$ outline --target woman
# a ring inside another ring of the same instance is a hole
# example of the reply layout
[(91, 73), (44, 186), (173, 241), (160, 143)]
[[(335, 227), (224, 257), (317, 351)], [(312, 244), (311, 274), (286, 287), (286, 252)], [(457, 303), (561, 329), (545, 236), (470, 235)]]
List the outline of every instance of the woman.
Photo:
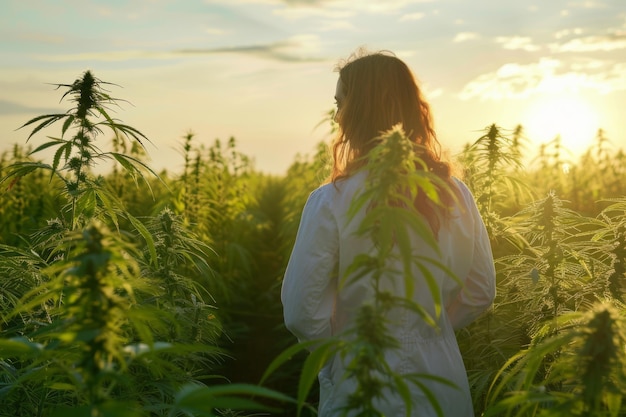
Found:
[[(366, 277), (338, 287), (338, 282), (357, 256), (372, 250), (371, 240), (355, 235), (359, 217), (350, 221), (346, 213), (351, 202), (366, 185), (367, 173), (360, 169), (366, 163), (368, 153), (376, 143), (372, 140), (400, 123), (410, 140), (422, 149), (421, 156), (430, 171), (448, 184), (454, 195), (442, 193), (445, 208), (433, 203), (421, 192), (415, 200), (417, 210), (430, 227), (441, 251), (435, 252), (420, 236), (414, 236), (412, 250), (421, 255), (428, 255), (447, 266), (458, 279), (451, 278), (440, 268), (431, 267), (431, 275), (436, 278), (443, 307), (441, 314), (436, 317), (436, 328), (408, 310), (391, 312), (397, 316), (388, 318), (389, 330), (399, 343), (399, 349), (389, 350), (385, 358), (393, 371), (401, 374), (422, 373), (447, 379), (453, 386), (430, 380), (423, 381), (434, 394), (446, 417), (474, 415), (466, 373), (454, 332), (473, 321), (492, 304), (495, 294), (495, 270), (488, 236), (471, 193), (461, 181), (451, 176), (451, 166), (442, 160), (429, 109), (409, 68), (390, 52), (355, 55), (340, 65), (336, 91), (338, 135), (333, 145), (333, 165), (331, 181), (311, 193), (304, 208), (296, 240), (284, 278), (281, 296), (286, 327), (302, 342), (340, 334), (354, 324), (355, 313), (360, 305), (371, 301), (373, 294)], [(340, 416), (347, 398), (356, 388), (355, 381), (345, 378), (345, 360), (337, 356), (327, 363), (319, 374), (320, 388), (319, 417)], [(434, 311), (434, 296), (417, 268), (413, 273), (415, 292), (409, 296), (428, 311)], [(410, 384), (413, 403), (411, 415), (423, 417), (437, 414), (422, 389)], [(405, 416), (406, 404), (397, 393), (389, 393), (388, 398), (377, 402), (376, 407), (384, 416)], [(389, 286), (397, 295), (404, 296), (397, 287)]]

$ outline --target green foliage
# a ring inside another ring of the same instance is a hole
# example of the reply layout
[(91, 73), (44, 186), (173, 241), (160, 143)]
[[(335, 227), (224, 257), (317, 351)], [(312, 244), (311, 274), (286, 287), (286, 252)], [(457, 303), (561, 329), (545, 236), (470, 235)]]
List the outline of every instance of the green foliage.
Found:
[(463, 177), (468, 186), (473, 190), (477, 205), (490, 235), (494, 240), (501, 236), (510, 239), (514, 239), (507, 226), (508, 222), (502, 215), (506, 210), (524, 203), (525, 198), (531, 196), (530, 187), (523, 181), (522, 158), (524, 142), (521, 125), (517, 127), (510, 136), (506, 135), (501, 128), (494, 124), (485, 129), (485, 133), (472, 144), (467, 146), (459, 159), (463, 169)]
[[(494, 381), (490, 395), (491, 401), (484, 416), (540, 416), (557, 415), (580, 416), (617, 416), (623, 414), (623, 396), (626, 391), (626, 370), (625, 366), (626, 322), (623, 314), (612, 304), (600, 304), (585, 313), (571, 313), (560, 316), (558, 322), (560, 329), (553, 329), (554, 322), (543, 328), (533, 340), (529, 348), (523, 350), (508, 361)], [(545, 356), (555, 358), (546, 370)]]
[[(213, 280), (211, 248), (189, 230), (187, 222), (167, 208), (161, 208), (156, 217), (136, 217), (125, 208), (124, 198), (135, 198), (146, 193), (128, 193), (140, 186), (138, 178), (144, 179), (143, 185), (151, 186), (142, 173), (153, 173), (141, 160), (143, 153), (133, 146), (127, 155), (126, 139), (131, 138), (139, 144), (146, 139), (138, 130), (113, 120), (108, 114), (106, 106), (117, 102), (102, 90), (102, 83), (87, 72), (72, 85), (58, 85), (69, 88), (63, 97), (71, 97), (77, 106), (64, 114), (44, 115), (31, 120), (23, 126), (36, 125), (29, 137), (57, 121), (63, 121), (61, 138), (52, 138), (29, 154), (57, 147), (52, 164), (34, 161), (15, 150), (15, 158), (7, 167), (3, 158), (1, 182), (5, 183), (22, 215), (27, 206), (20, 201), (24, 194), (21, 188), (27, 178), (37, 185), (44, 184), (37, 172), (50, 171), (47, 182), (61, 185), (56, 188), (41, 186), (37, 193), (49, 189), (53, 208), (51, 218), (27, 237), (20, 237), (19, 246), (0, 245), (0, 269), (4, 275), (0, 287), (2, 327), (0, 339), (0, 416), (136, 416), (225, 415), (229, 410), (268, 410), (261, 400), (284, 402), (289, 397), (264, 388), (244, 385), (206, 386), (198, 381), (208, 378), (211, 367), (225, 354), (216, 344), (222, 329), (208, 290)], [(90, 172), (97, 160), (116, 161), (110, 182)], [(101, 152), (94, 141), (107, 127), (114, 135), (114, 152)], [(63, 138), (73, 128), (76, 134), (70, 139)]]
[[(17, 245), (21, 243), (22, 236), (30, 233), (45, 225), (44, 219), (55, 216), (58, 199), (54, 194), (46, 191), (52, 189), (58, 189), (61, 185), (57, 179), (50, 180), (42, 171), (35, 171), (26, 177), (17, 177), (5, 182), (0, 192), (0, 228), (3, 232), (0, 236), (0, 242), (11, 245)], [(29, 155), (30, 151), (17, 144), (9, 151), (5, 151), (0, 156), (0, 178), (6, 178), (10, 165), (33, 160)]]
[[(348, 371), (362, 382), (351, 406), (375, 415), (371, 400), (387, 386), (402, 396), (410, 384), (423, 385), (425, 375), (397, 377), (379, 360), (386, 349), (393, 349), (393, 342), (385, 338), (384, 309), (403, 301), (379, 293), (378, 303), (363, 309), (351, 334), (317, 343), (311, 355), (284, 329), (279, 296), (281, 281), (307, 195), (329, 177), (329, 146), (320, 142), (310, 155), (298, 155), (284, 176), (269, 176), (256, 171), (250, 158), (239, 152), (234, 138), (205, 145), (191, 132), (182, 139), (182, 172), (154, 173), (145, 162), (145, 135), (111, 117), (111, 109), (121, 103), (104, 89), (112, 86), (86, 71), (72, 84), (57, 84), (72, 107), (65, 113), (43, 115), (27, 121), (28, 142), (55, 124), (61, 133), (32, 148), (18, 145), (0, 155), (0, 415), (5, 416), (209, 416), (274, 415), (315, 414), (317, 370), (336, 352), (353, 361)], [(497, 260), (498, 294), (494, 309), (457, 335), (469, 374), (476, 415), (562, 416), (579, 415), (619, 416), (624, 414), (624, 303), (626, 271), (626, 155), (600, 130), (590, 148), (576, 159), (559, 137), (532, 152), (520, 126), (510, 131), (491, 124), (458, 158), (487, 225)], [(360, 231), (378, 241), (380, 257), (361, 257), (350, 270), (356, 280), (365, 267), (376, 271), (381, 281), (386, 275), (384, 257), (398, 256), (407, 268), (429, 260), (407, 258), (407, 226), (425, 234), (429, 226), (408, 221), (405, 207), (412, 197), (399, 189), (434, 193), (429, 177), (409, 176), (387, 168), (409, 162), (389, 161), (391, 154), (411, 156), (393, 134), (385, 144), (398, 147), (399, 153), (378, 150), (372, 159), (382, 171), (355, 202), (354, 209), (373, 200), (393, 202), (372, 205)], [(111, 164), (107, 175), (94, 174), (99, 163)], [(436, 314), (410, 303), (406, 307), (436, 318)], [(49, 162), (35, 159), (48, 151), (52, 156)], [(331, 111), (322, 123), (333, 123)]]
[[(119, 372), (129, 367), (124, 352), (128, 340), (123, 331), (130, 325), (143, 329), (148, 325), (138, 320), (129, 320), (128, 311), (136, 304), (135, 292), (143, 287), (136, 281), (138, 266), (124, 255), (134, 250), (114, 235), (95, 224), (83, 231), (70, 234), (58, 244), (58, 251), (68, 254), (66, 260), (53, 263), (40, 272), (49, 279), (24, 295), (20, 304), (8, 318), (19, 314), (31, 330), (27, 339), (21, 337), (10, 339), (8, 345), (4, 343), (0, 356), (10, 363), (19, 364), (23, 378), (9, 391), (20, 391), (26, 385), (43, 381), (41, 395), (50, 396), (60, 399), (58, 403), (50, 401), (46, 407), (61, 406), (67, 404), (97, 406), (111, 399), (109, 392), (116, 389), (119, 382)], [(17, 356), (23, 362), (13, 362), (20, 349), (25, 354)], [(46, 322), (35, 321), (38, 316), (48, 317)]]
[[(90, 168), (99, 160), (112, 160), (118, 162), (129, 174), (142, 176), (142, 170), (151, 171), (144, 163), (130, 156), (115, 152), (102, 152), (96, 143), (97, 135), (102, 134), (104, 128), (111, 130), (118, 142), (130, 137), (140, 143), (147, 138), (135, 128), (120, 123), (110, 117), (106, 106), (115, 105), (119, 100), (110, 96), (103, 88), (104, 83), (93, 76), (90, 71), (86, 72), (72, 84), (57, 84), (58, 88), (68, 88), (61, 98), (68, 98), (77, 105), (66, 113), (38, 116), (28, 121), (21, 127), (35, 126), (29, 135), (29, 139), (38, 132), (51, 125), (62, 121), (61, 137), (48, 137), (49, 141), (42, 144), (32, 151), (31, 155), (44, 150), (55, 149), (52, 165), (34, 161), (15, 162), (7, 168), (8, 172), (2, 179), (2, 183), (8, 180), (18, 181), (22, 177), (36, 170), (50, 170), (51, 178), (55, 177), (64, 183), (64, 193), (68, 200), (68, 205), (64, 208), (65, 220), (71, 230), (79, 228), (96, 215), (96, 211), (103, 211), (116, 223), (118, 206), (116, 197), (101, 185), (101, 178), (90, 175)], [(72, 130), (76, 133), (67, 140), (65, 134)]]
[[(442, 191), (452, 194), (441, 179), (426, 169), (426, 164), (421, 160), (419, 150), (404, 134), (399, 126), (377, 138), (377, 145), (370, 151), (364, 169), (367, 173), (367, 184), (363, 192), (354, 199), (347, 214), (351, 220), (365, 207), (369, 208), (359, 224), (356, 234), (371, 239), (376, 249), (373, 255), (364, 254), (356, 258), (346, 271), (346, 276), (340, 277), (340, 287), (351, 281), (363, 279), (366, 274), (371, 274), (371, 280), (368, 284), (372, 286), (374, 295), (373, 305), (366, 304), (358, 308), (355, 329), (348, 329), (348, 337), (352, 343), (345, 343), (338, 352), (343, 358), (351, 358), (346, 365), (346, 377), (357, 379), (357, 390), (349, 396), (346, 408), (360, 416), (382, 416), (375, 404), (383, 399), (387, 391), (398, 393), (407, 406), (407, 416), (411, 414), (413, 403), (407, 384), (414, 383), (422, 389), (440, 417), (443, 413), (434, 397), (419, 381), (420, 375), (399, 375), (386, 363), (385, 352), (398, 347), (398, 341), (390, 334), (386, 316), (391, 309), (399, 306), (413, 311), (433, 326), (437, 326), (426, 306), (419, 305), (408, 296), (414, 293), (414, 266), (423, 272), (434, 302), (434, 313), (438, 318), (442, 305), (437, 284), (425, 264), (432, 263), (453, 277), (452, 273), (443, 265), (425, 256), (414, 256), (409, 235), (413, 233), (423, 238), (433, 251), (438, 252), (438, 245), (428, 225), (418, 213), (414, 203), (419, 193), (425, 193), (433, 202), (439, 202)], [(405, 297), (396, 298), (385, 290), (384, 282), (392, 279), (399, 272), (389, 268), (391, 259), (398, 259), (403, 266), (402, 275)]]
[[(504, 218), (503, 229), (511, 245), (503, 245), (500, 231), (492, 229), (498, 279), (498, 294), (493, 311), (458, 334), (473, 390), (476, 413), (491, 412), (501, 398), (489, 387), (498, 381), (498, 392), (507, 398), (494, 409), (502, 411), (505, 402), (510, 409), (529, 410), (547, 415), (572, 415), (572, 410), (560, 410), (553, 399), (548, 401), (543, 392), (528, 391), (518, 396), (506, 394), (519, 390), (511, 378), (497, 378), (524, 352), (538, 362), (532, 378), (550, 381), (544, 388), (557, 396), (569, 392), (570, 386), (561, 379), (548, 379), (564, 354), (557, 350), (550, 352), (537, 350), (536, 343), (546, 337), (558, 337), (565, 331), (562, 317), (595, 310), (598, 300), (611, 302), (623, 312), (623, 265), (624, 259), (622, 229), (625, 214), (622, 197), (603, 201), (597, 200), (600, 194), (591, 195), (590, 191), (606, 181), (606, 177), (590, 165), (593, 152), (584, 153), (578, 164), (561, 156), (565, 153), (558, 138), (539, 150), (534, 170), (528, 169), (521, 178), (536, 194), (543, 193), (543, 199), (527, 201), (514, 185), (502, 187), (502, 201), (510, 201), (513, 196), (520, 201), (507, 207), (522, 207)], [(482, 184), (470, 181), (475, 195), (485, 195), (483, 188), (488, 182)], [(518, 164), (504, 165), (500, 168), (511, 174), (518, 172)], [(583, 166), (588, 183), (580, 184)], [(612, 194), (613, 188), (604, 194), (616, 197), (621, 194)], [(620, 150), (612, 155), (621, 158)]]
[(214, 344), (221, 331), (221, 327), (215, 315), (215, 308), (209, 301), (213, 301), (206, 288), (213, 277), (211, 268), (207, 261), (211, 249), (185, 227), (181, 217), (174, 214), (168, 209), (164, 209), (158, 216), (147, 219), (146, 230), (153, 239), (155, 250), (153, 255), (149, 250), (144, 251), (142, 275), (153, 282), (156, 287), (161, 289), (162, 293), (148, 300), (160, 311), (171, 311), (174, 315), (168, 320), (170, 324), (164, 334), (158, 334), (160, 340), (171, 342), (186, 342)]

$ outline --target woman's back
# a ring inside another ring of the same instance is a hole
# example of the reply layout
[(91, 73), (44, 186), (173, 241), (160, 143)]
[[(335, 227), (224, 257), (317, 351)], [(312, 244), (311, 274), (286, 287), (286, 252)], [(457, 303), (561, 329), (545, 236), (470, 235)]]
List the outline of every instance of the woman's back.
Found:
[[(333, 336), (342, 337), (346, 349), (327, 362), (319, 376), (321, 387), (319, 417), (341, 415), (349, 397), (356, 389), (356, 381), (344, 372), (354, 350), (374, 348), (358, 344), (353, 333), (347, 333), (357, 323), (364, 334), (373, 332), (359, 315), (382, 297), (398, 301), (384, 310), (384, 334), (396, 341), (398, 348), (385, 350), (385, 359), (390, 371), (411, 387), (412, 416), (436, 415), (420, 386), (432, 392), (442, 407), (444, 417), (472, 416), (472, 406), (466, 373), (453, 330), (467, 325), (490, 305), (495, 295), (495, 272), (488, 237), (472, 196), (462, 183), (451, 176), (452, 166), (442, 158), (430, 111), (412, 72), (404, 62), (386, 51), (363, 55), (361, 51), (339, 65), (339, 76), (335, 89), (337, 133), (332, 145), (332, 169), (329, 183), (312, 192), (305, 206), (292, 254), (284, 277), (282, 297), (286, 327), (303, 342)], [(370, 191), (370, 179), (375, 184), (391, 184), (402, 192), (391, 197), (383, 193), (378, 201), (362, 204), (352, 218), (351, 206), (362, 191)], [(388, 388), (376, 401), (376, 407), (387, 417), (406, 415), (406, 404), (394, 389)], [(437, 197), (421, 192), (408, 198), (405, 194), (415, 189), (413, 168), (434, 181), (430, 189)], [(416, 219), (407, 218), (403, 204), (413, 204), (425, 227), (419, 232), (408, 232)], [(370, 230), (383, 230), (387, 235), (374, 244), (372, 235), (356, 233), (360, 225), (369, 221)], [(354, 264), (368, 264), (367, 270), (360, 269), (358, 279), (353, 274)], [(408, 221), (407, 228), (388, 226), (401, 218)], [(372, 362), (380, 357), (372, 354), (363, 368), (377, 368)], [(367, 381), (369, 369), (352, 369)], [(428, 230), (432, 230), (437, 239), (424, 240)], [(359, 400), (370, 401), (373, 394)], [(459, 193), (446, 193), (451, 187)], [(424, 320), (433, 316), (435, 323)], [(408, 383), (412, 376), (419, 380)], [(429, 313), (420, 315), (420, 308)]]
[[(489, 240), (469, 190), (460, 181), (454, 180), (459, 192), (459, 203), (447, 221), (443, 222), (438, 233), (439, 252), (432, 249), (421, 236), (411, 236), (412, 252), (429, 271), (437, 284), (436, 288), (429, 287), (420, 268), (414, 267), (412, 274), (414, 293), (406, 295), (401, 261), (390, 259), (387, 270), (397, 270), (397, 274), (386, 274), (380, 282), (380, 289), (400, 298), (408, 298), (435, 316), (435, 299), (441, 299), (443, 306), (435, 328), (410, 309), (395, 306), (387, 315), (388, 333), (399, 342), (399, 349), (386, 352), (386, 360), (393, 371), (403, 375), (419, 373), (438, 376), (452, 382), (457, 388), (427, 379), (423, 382), (434, 392), (446, 416), (472, 416), (472, 408), (467, 378), (453, 330), (471, 322), (491, 304), (495, 293), (493, 282), (494, 272)], [(362, 172), (349, 178), (323, 186), (312, 193), (303, 212), (302, 225), (298, 235), (308, 237), (306, 247), (296, 244), (285, 277), (283, 292), (286, 325), (302, 340), (341, 334), (353, 327), (357, 311), (362, 305), (373, 302), (374, 294), (369, 274), (351, 280), (346, 274), (356, 257), (363, 254), (373, 254), (377, 249), (367, 237), (360, 236), (355, 232), (366, 214), (367, 204), (351, 219), (346, 215), (354, 199), (365, 187), (366, 173)], [(356, 389), (355, 381), (345, 380), (345, 365), (350, 359), (336, 357), (327, 364), (320, 374), (321, 393), (319, 416), (338, 415), (348, 395)], [(378, 406), (387, 416), (404, 415), (404, 403), (397, 393), (388, 392)], [(422, 391), (413, 385), (414, 416), (435, 415)], [(304, 279), (301, 271), (311, 271), (306, 288), (296, 284)], [(457, 280), (450, 276), (435, 263), (440, 262), (455, 273)], [(326, 326), (321, 325), (325, 317), (329, 317)], [(302, 322), (302, 312), (309, 317)], [(329, 242), (336, 242), (336, 247), (329, 246)], [(438, 291), (438, 297), (433, 296), (432, 291)]]

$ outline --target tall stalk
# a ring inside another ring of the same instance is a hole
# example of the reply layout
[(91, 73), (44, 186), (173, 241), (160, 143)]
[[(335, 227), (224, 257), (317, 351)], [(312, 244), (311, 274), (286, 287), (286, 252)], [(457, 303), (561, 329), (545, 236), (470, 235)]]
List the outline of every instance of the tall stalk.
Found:
[[(113, 160), (120, 164), (131, 176), (143, 178), (143, 172), (149, 172), (156, 176), (152, 170), (136, 158), (116, 151), (103, 152), (97, 142), (97, 137), (107, 129), (115, 136), (114, 147), (120, 146), (120, 141), (131, 139), (142, 145), (147, 139), (141, 132), (130, 126), (118, 122), (109, 115), (109, 107), (117, 105), (120, 100), (110, 96), (104, 88), (108, 83), (103, 82), (93, 76), (90, 70), (86, 72), (72, 84), (57, 84), (57, 88), (66, 88), (63, 98), (75, 103), (74, 107), (64, 113), (43, 115), (33, 118), (20, 127), (34, 126), (28, 137), (27, 141), (40, 131), (58, 122), (62, 122), (61, 137), (48, 137), (48, 141), (40, 145), (32, 151), (31, 156), (44, 150), (56, 148), (51, 164), (27, 161), (17, 162), (8, 167), (6, 175), (1, 178), (0, 183), (9, 180), (18, 181), (21, 177), (39, 169), (49, 170), (51, 177), (56, 176), (63, 182), (66, 196), (68, 201), (66, 222), (69, 230), (76, 230), (86, 223), (99, 210), (103, 209), (113, 221), (117, 223), (116, 210), (119, 206), (116, 196), (106, 191), (102, 184), (102, 179), (92, 174), (90, 169), (100, 160)], [(68, 132), (73, 132), (72, 137), (66, 138)]]
[(514, 235), (513, 229), (510, 229), (506, 214), (512, 215), (504, 210), (513, 203), (517, 204), (525, 202), (532, 194), (521, 173), (522, 161), (522, 149), (524, 137), (520, 125), (513, 131), (511, 137), (498, 126), (493, 124), (484, 129), (485, 133), (472, 144), (466, 147), (460, 156), (460, 162), (464, 170), (464, 178), (473, 193), (491, 239), (495, 240), (501, 236), (518, 244)]

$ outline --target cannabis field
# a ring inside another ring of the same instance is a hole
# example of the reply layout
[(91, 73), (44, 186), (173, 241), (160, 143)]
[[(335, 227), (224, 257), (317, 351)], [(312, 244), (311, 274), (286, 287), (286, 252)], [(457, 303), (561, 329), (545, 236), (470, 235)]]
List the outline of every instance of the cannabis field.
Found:
[[(318, 349), (309, 354), (282, 325), (281, 282), (307, 195), (324, 180), (329, 164), (325, 143), (309, 155), (297, 156), (283, 177), (258, 173), (250, 159), (238, 150), (235, 138), (204, 145), (191, 133), (179, 141), (183, 172), (153, 171), (143, 147), (148, 141), (139, 128), (124, 124), (109, 90), (114, 87), (85, 72), (74, 83), (58, 85), (68, 112), (24, 120), (25, 141), (0, 155), (0, 416), (276, 416), (315, 415), (316, 372), (332, 349)], [(558, 137), (535, 150), (521, 127), (508, 130), (493, 124), (472, 139), (457, 158), (458, 173), (474, 193), (491, 238), (497, 268), (497, 297), (492, 309), (458, 335), (472, 390), (477, 416), (626, 416), (626, 153), (600, 130), (586, 153), (572, 158)], [(358, 386), (363, 397), (378, 393), (366, 384)], [(402, 378), (390, 378), (389, 382), (402, 391)], [(380, 374), (373, 360), (365, 363), (373, 367), (371, 376)], [(377, 415), (356, 408), (355, 415)], [(376, 338), (359, 341), (376, 345)], [(103, 175), (97, 167), (110, 166)]]

